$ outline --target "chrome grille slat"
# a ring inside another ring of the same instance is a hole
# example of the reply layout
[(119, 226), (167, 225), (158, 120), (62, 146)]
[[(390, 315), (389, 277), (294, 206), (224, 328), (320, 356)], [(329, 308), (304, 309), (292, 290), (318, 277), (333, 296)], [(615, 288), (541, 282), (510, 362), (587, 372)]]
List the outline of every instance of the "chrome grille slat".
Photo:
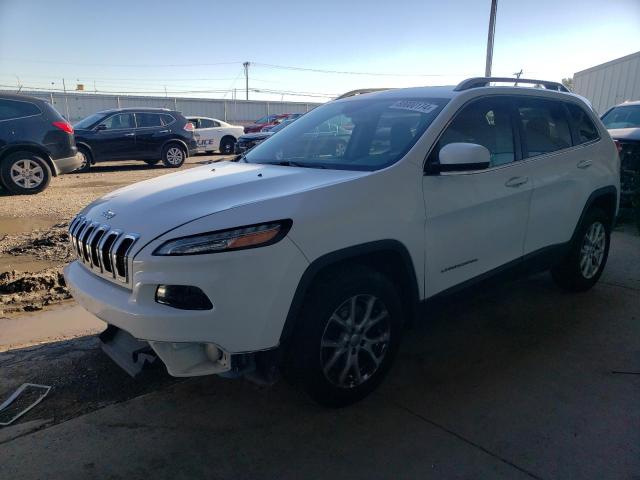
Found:
[(139, 235), (131, 233), (126, 233), (119, 229), (113, 229), (108, 225), (88, 220), (84, 215), (78, 215), (70, 222), (68, 231), (70, 240), (78, 260), (97, 274), (109, 279), (124, 283), (129, 283), (129, 256), (135, 243), (137, 242)]

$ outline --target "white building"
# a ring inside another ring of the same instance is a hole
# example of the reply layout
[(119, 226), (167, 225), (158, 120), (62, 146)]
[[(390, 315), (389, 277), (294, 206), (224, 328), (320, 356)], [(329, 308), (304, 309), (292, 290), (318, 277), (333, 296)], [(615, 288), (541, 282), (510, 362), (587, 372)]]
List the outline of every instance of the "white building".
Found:
[(573, 91), (585, 97), (591, 101), (595, 110), (601, 114), (611, 107), (625, 101), (640, 100), (640, 51), (575, 73), (573, 77)]

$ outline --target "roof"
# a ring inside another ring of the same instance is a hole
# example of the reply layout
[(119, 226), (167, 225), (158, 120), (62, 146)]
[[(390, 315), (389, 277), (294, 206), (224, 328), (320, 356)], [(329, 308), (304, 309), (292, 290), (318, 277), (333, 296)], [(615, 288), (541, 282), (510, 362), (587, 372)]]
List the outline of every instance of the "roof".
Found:
[(19, 94), (0, 92), (0, 98), (11, 100), (25, 101), (36, 102), (40, 103), (44, 102), (47, 103), (43, 99), (31, 96)]
[(586, 73), (597, 70), (614, 65), (620, 63), (628, 61), (635, 58), (640, 58), (640, 51), (635, 53), (634, 53), (600, 64), (574, 73), (574, 77), (579, 76)]
[(621, 107), (632, 106), (636, 106), (640, 105), (640, 100), (636, 101), (629, 101), (621, 103), (622, 104), (615, 105), (615, 107)]
[(138, 111), (143, 112), (172, 112), (172, 110), (165, 108), (141, 107), (127, 107), (121, 108), (109, 109), (97, 112), (98, 113), (103, 114), (119, 112), (134, 112)]

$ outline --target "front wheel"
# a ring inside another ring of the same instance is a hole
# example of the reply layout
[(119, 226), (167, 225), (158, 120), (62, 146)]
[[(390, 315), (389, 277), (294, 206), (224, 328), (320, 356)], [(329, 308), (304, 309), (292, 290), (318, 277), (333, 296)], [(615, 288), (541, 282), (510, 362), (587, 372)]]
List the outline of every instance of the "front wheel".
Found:
[(185, 149), (181, 145), (175, 144), (170, 144), (164, 147), (162, 154), (162, 159), (163, 163), (166, 167), (173, 168), (179, 168), (184, 162), (186, 158), (186, 153)]
[(325, 406), (340, 407), (359, 401), (373, 391), (384, 378), (397, 352), (402, 330), (402, 310), (399, 297), (392, 283), (382, 274), (364, 267), (356, 266), (338, 272), (315, 285), (306, 299), (292, 341), (288, 367), (295, 374), (293, 378), (299, 382), (315, 401)]
[(0, 178), (1, 182), (11, 193), (24, 195), (27, 194), (35, 194), (44, 190), (49, 184), (52, 176), (50, 168), (44, 159), (34, 153), (26, 151), (20, 151), (12, 154), (3, 159), (0, 163)]
[(580, 225), (576, 239), (566, 256), (560, 264), (553, 268), (551, 272), (554, 280), (561, 288), (567, 291), (578, 292), (585, 291), (593, 287), (600, 277), (605, 267), (608, 256), (610, 240), (611, 221), (603, 210), (596, 208), (588, 212)]
[(235, 145), (235, 141), (232, 139), (227, 137), (227, 138), (222, 139), (219, 150), (221, 154), (228, 155), (232, 154), (234, 153)]

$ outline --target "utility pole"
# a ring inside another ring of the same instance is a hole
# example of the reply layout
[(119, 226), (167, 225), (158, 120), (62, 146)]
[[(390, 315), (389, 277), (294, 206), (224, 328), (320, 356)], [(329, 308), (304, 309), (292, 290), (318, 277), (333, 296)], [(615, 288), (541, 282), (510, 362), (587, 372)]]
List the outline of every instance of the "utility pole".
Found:
[(245, 78), (245, 86), (246, 100), (249, 100), (249, 93), (248, 95), (249, 89), (249, 68), (250, 62), (245, 62), (243, 63)]
[(523, 72), (522, 68), (519, 72), (515, 72), (514, 75), (516, 76), (516, 80), (514, 86), (516, 86), (518, 85), (518, 81), (521, 76)]
[(62, 78), (63, 88), (64, 93), (66, 93), (66, 87), (65, 80), (66, 79)]
[(494, 41), (495, 27), (497, 8), (497, 0), (492, 0), (491, 5), (490, 17), (488, 34), (486, 58), (485, 77), (491, 77), (492, 65), (493, 49)]

